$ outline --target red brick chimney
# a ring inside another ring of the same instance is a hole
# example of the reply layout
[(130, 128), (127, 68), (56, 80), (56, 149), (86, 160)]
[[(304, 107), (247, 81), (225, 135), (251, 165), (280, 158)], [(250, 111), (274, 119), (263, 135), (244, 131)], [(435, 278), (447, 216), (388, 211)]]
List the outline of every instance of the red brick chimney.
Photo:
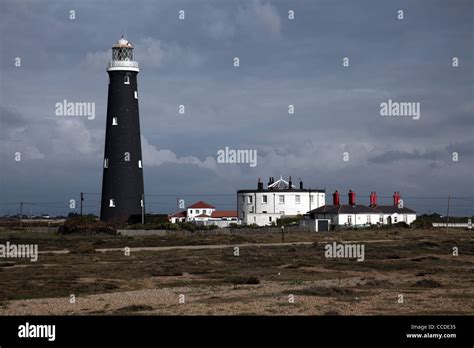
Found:
[(348, 194), (349, 200), (349, 205), (354, 206), (356, 204), (355, 199), (355, 192), (351, 190), (350, 189)]

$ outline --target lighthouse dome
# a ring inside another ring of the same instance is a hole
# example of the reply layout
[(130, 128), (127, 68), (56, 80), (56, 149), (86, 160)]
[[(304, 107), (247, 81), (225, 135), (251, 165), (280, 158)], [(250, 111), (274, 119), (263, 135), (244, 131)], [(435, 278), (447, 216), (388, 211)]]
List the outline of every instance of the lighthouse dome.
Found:
[(132, 44), (122, 36), (117, 42), (114, 46), (115, 47), (120, 47), (131, 48), (132, 46)]

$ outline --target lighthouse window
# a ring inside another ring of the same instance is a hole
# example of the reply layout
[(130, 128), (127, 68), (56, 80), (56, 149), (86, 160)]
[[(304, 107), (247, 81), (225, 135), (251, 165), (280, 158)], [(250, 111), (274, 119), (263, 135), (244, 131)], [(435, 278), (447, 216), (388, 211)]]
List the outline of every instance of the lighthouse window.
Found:
[(112, 125), (114, 126), (118, 125), (118, 118), (117, 117), (113, 117), (112, 121)]
[(114, 199), (110, 199), (109, 202), (109, 207), (115, 207), (115, 200)]
[(138, 167), (141, 168), (142, 168), (142, 162), (140, 159), (138, 162)]
[(295, 195), (295, 202), (296, 204), (300, 204), (300, 195)]
[(279, 195), (279, 202), (280, 204), (284, 204), (285, 203), (285, 199), (284, 195)]
[(125, 76), (124, 79), (124, 84), (130, 84), (130, 77), (129, 76)]
[(262, 203), (265, 204), (267, 203), (267, 195), (263, 195), (262, 198)]
[(136, 90), (134, 93), (135, 100), (136, 99), (138, 99), (138, 95)]
[(104, 168), (108, 168), (108, 158), (105, 158), (104, 161)]

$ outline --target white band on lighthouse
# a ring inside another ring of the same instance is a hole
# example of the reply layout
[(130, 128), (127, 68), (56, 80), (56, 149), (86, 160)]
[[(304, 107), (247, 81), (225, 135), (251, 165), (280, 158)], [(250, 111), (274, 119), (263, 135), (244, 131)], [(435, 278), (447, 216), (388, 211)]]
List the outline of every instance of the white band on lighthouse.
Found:
[(136, 61), (127, 61), (117, 60), (113, 60), (109, 62), (107, 70), (108, 71), (132, 71), (139, 72), (138, 62)]

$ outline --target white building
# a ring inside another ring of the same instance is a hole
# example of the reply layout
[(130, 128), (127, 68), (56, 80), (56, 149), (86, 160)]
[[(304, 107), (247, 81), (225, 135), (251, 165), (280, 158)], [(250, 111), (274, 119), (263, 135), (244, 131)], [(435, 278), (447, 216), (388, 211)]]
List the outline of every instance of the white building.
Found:
[(383, 215), (377, 210), (368, 206), (360, 205), (325, 205), (325, 206), (315, 209), (309, 212), (310, 216), (310, 219), (328, 219), (331, 221), (331, 225), (348, 226), (358, 227), (367, 226), (374, 224), (383, 224)]
[(325, 205), (325, 191), (317, 189), (309, 189), (303, 188), (303, 182), (299, 181), (299, 188), (297, 188), (291, 183), (291, 176), (288, 182), (280, 178), (277, 182), (271, 177), (265, 190), (262, 183), (259, 179), (257, 189), (251, 190), (241, 190), (237, 191), (237, 206), (238, 218), (245, 224), (255, 224), (261, 226), (273, 225), (280, 218), (284, 216), (293, 216), (302, 215), (313, 209)]
[(383, 224), (387, 224), (389, 225), (404, 222), (409, 225), (416, 220), (416, 212), (413, 210), (408, 208), (391, 205), (385, 206), (376, 206), (375, 208), (383, 214)]
[(184, 210), (173, 214), (168, 215), (168, 219), (171, 223), (186, 222), (191, 222), (202, 225), (216, 225), (219, 227), (226, 227), (233, 223), (240, 224), (240, 221), (238, 220), (237, 211), (219, 211), (213, 206), (203, 201), (198, 201)]
[(199, 201), (188, 207), (187, 208), (186, 221), (203, 221), (209, 218), (216, 209), (215, 207), (203, 201)]
[(333, 204), (320, 207), (309, 211), (308, 215), (309, 219), (329, 219), (332, 225), (354, 227), (363, 227), (377, 224), (382, 225), (389, 225), (404, 222), (409, 225), (416, 220), (416, 212), (403, 206), (399, 192), (394, 192), (394, 205), (383, 205), (381, 206), (377, 204), (377, 195), (373, 191), (370, 196), (370, 206), (361, 205), (357, 205), (355, 201), (355, 193), (351, 189), (348, 194), (348, 205), (340, 205), (339, 191), (333, 192)]

